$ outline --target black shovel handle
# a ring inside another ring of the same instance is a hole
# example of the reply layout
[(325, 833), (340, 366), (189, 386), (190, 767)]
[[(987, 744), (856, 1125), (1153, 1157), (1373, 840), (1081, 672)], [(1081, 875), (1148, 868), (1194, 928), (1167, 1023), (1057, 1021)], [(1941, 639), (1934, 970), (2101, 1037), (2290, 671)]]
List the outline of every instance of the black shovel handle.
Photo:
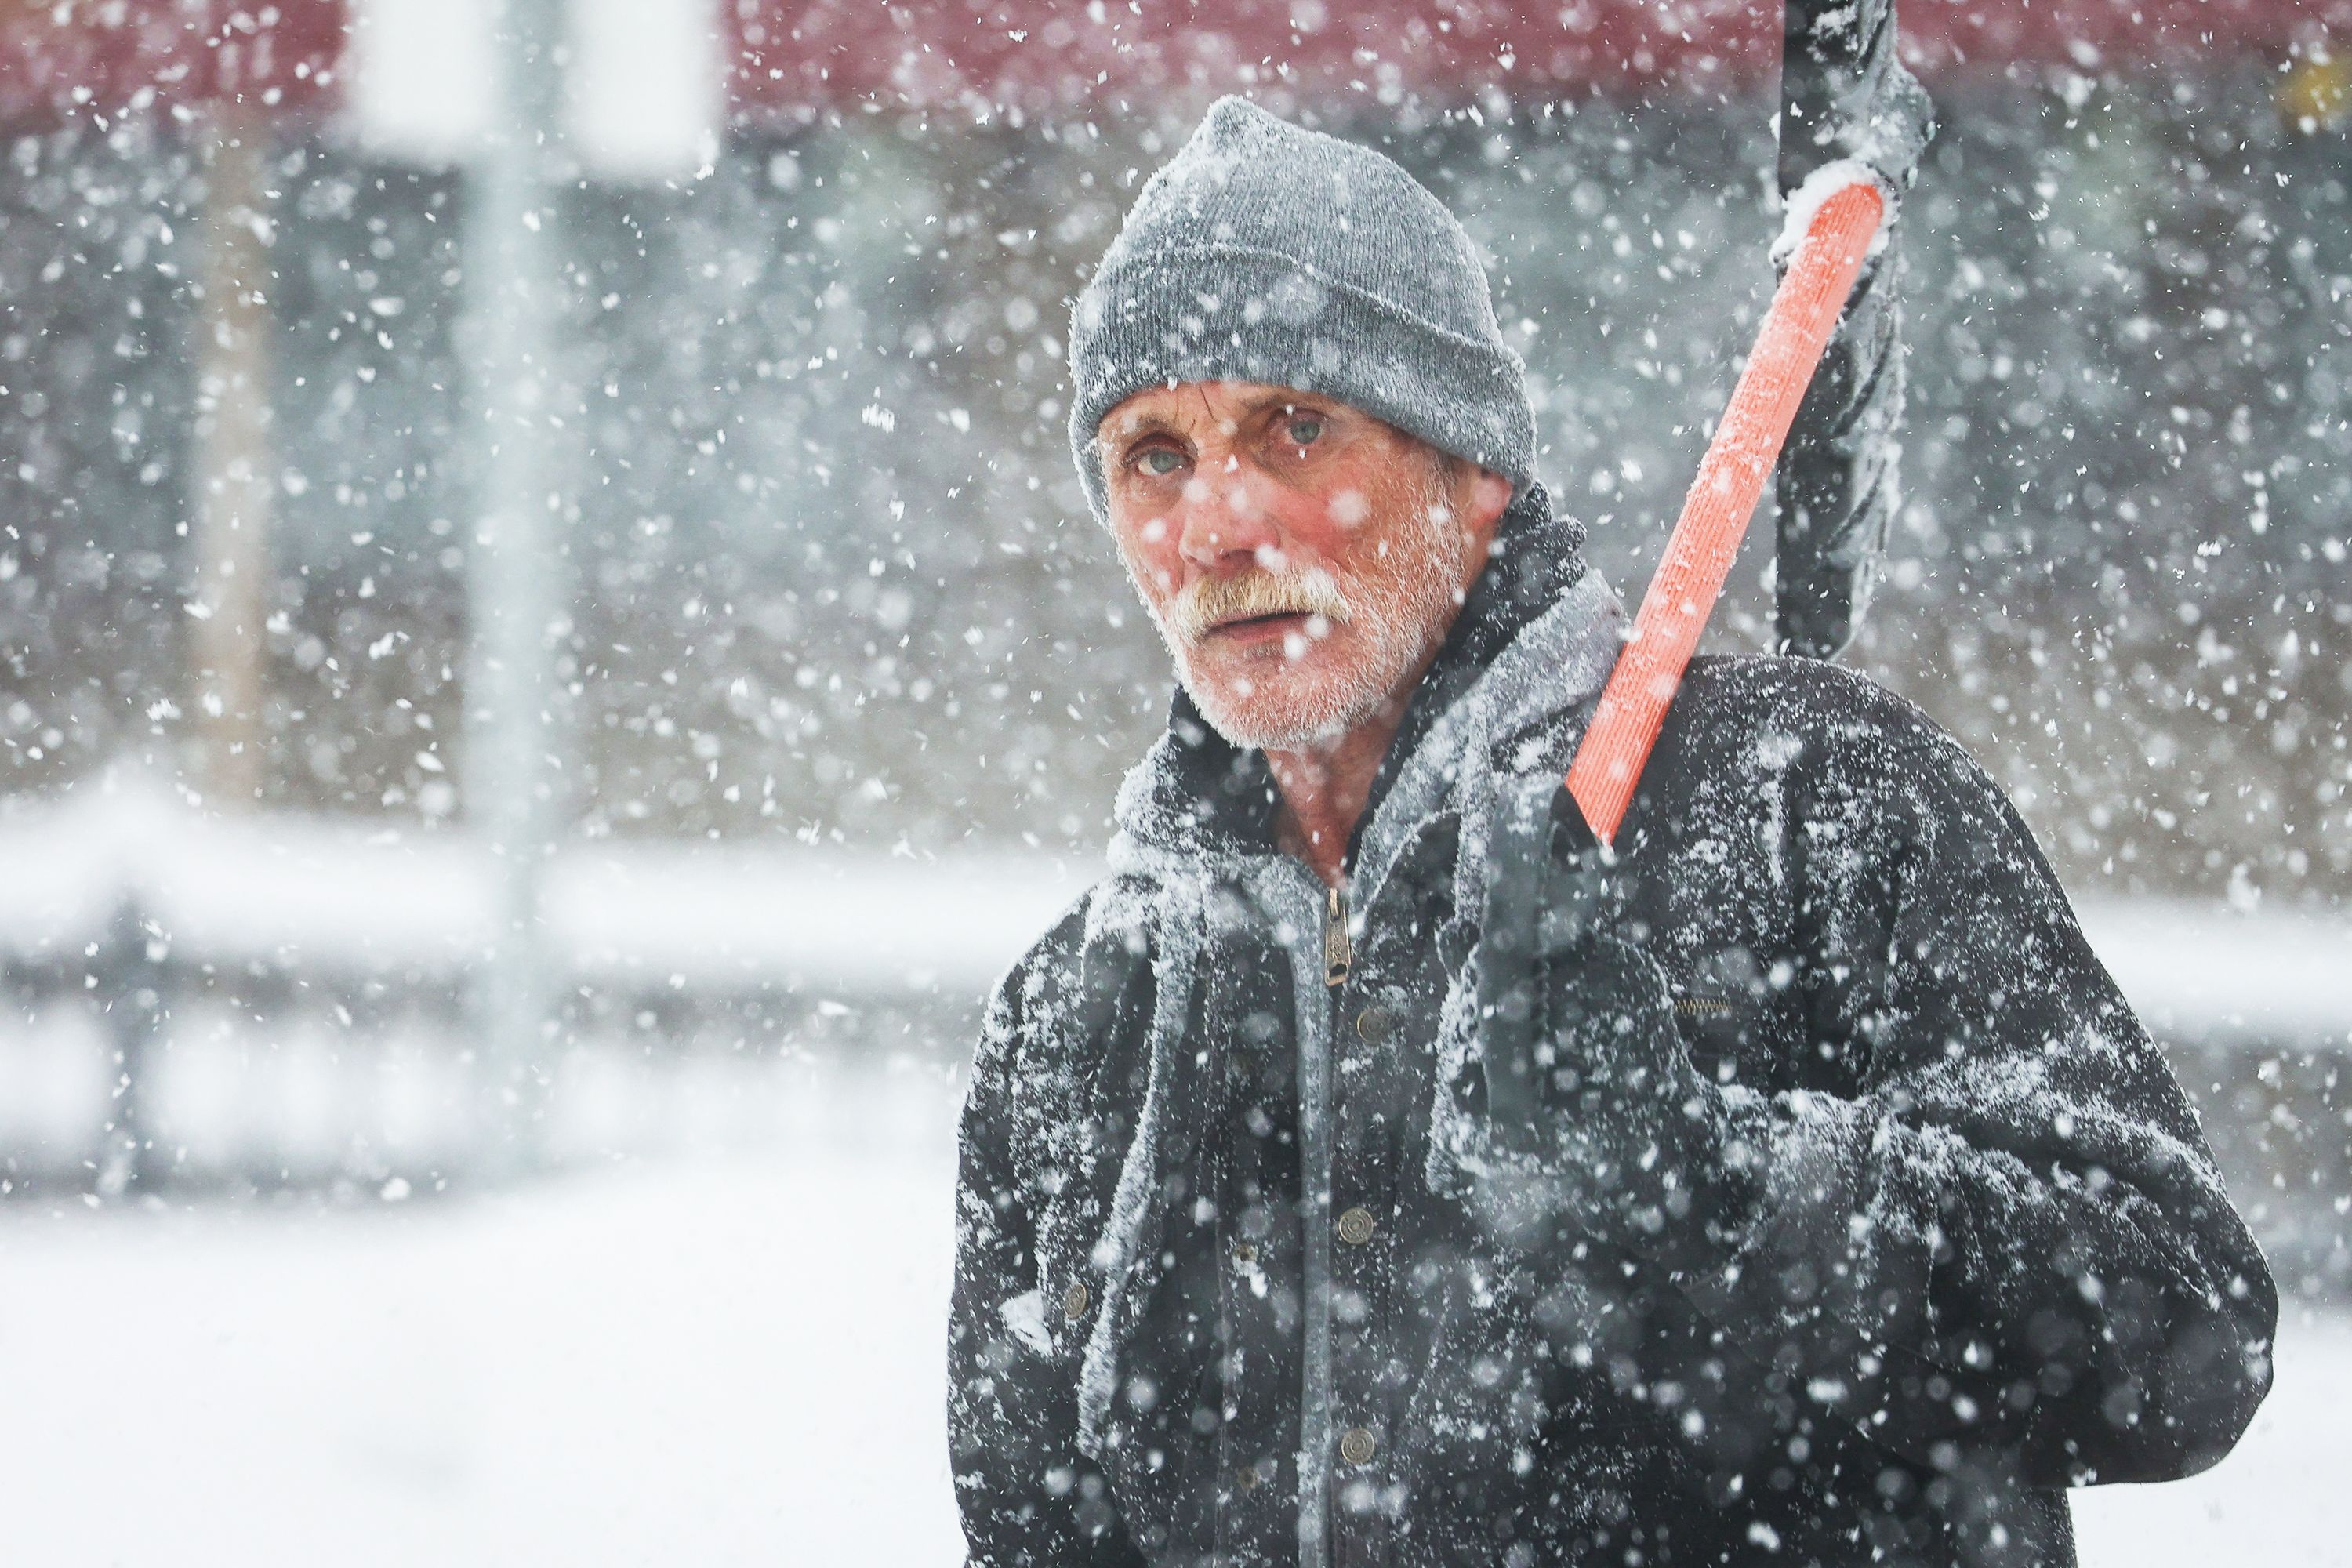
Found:
[(1543, 979), (1547, 963), (1581, 944), (1605, 916), (1609, 853), (1600, 845), (1566, 784), (1553, 780), (1548, 801), (1537, 788), (1501, 794), (1491, 823), (1488, 850), (1490, 873), (1480, 935), (1478, 988), (1479, 1023), (1486, 1113), (1493, 1134), (1504, 1147), (1529, 1152), (1538, 1147), (1543, 1115), (1542, 1075), (1549, 1071), (1547, 999)]

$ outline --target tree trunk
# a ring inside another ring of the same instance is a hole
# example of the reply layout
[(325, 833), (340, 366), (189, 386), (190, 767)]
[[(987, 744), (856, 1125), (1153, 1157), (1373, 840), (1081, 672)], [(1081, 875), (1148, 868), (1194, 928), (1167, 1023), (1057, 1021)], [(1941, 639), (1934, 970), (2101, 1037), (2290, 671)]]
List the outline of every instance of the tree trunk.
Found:
[(195, 436), (194, 581), (191, 637), (202, 788), (215, 801), (251, 806), (262, 790), (264, 749), (261, 717), (269, 556), (269, 369), (268, 131), (259, 112), (225, 100), (207, 111), (202, 292), (194, 354), (197, 382)]

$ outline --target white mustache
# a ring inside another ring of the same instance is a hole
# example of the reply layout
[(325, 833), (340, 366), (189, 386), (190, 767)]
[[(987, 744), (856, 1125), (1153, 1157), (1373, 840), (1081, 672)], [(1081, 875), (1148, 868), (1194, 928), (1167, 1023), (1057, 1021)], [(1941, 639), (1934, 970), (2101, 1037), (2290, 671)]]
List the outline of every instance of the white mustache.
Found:
[(1217, 626), (1235, 621), (1284, 614), (1319, 616), (1338, 625), (1349, 622), (1352, 612), (1333, 574), (1319, 567), (1276, 571), (1256, 568), (1229, 577), (1202, 578), (1181, 590), (1168, 610), (1171, 626), (1186, 644), (1197, 644)]

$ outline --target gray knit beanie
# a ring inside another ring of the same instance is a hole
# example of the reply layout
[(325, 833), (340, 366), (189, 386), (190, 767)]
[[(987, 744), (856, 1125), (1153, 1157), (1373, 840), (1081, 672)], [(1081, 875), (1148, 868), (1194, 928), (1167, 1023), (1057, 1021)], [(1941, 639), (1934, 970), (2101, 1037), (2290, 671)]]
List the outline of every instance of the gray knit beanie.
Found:
[(1535, 479), (1535, 436), (1522, 360), (1503, 342), (1478, 255), (1461, 225), (1437, 198), (1382, 153), (1291, 124), (1238, 97), (1217, 100), (1184, 147), (1150, 178), (1075, 308), (1069, 353), (1076, 389), (1069, 429), (1074, 455), (1097, 520), (1107, 518), (1103, 479), (1092, 444), (1103, 416), (1120, 401), (1149, 386), (1212, 380), (1243, 380), (1321, 392), (1512, 480), (1515, 503), (1543, 505)]

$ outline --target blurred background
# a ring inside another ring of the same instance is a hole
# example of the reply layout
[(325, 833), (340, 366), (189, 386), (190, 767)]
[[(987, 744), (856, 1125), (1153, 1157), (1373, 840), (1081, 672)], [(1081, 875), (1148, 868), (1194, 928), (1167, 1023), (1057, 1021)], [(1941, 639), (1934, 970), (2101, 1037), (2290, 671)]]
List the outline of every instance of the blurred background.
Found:
[[(1078, 489), (1064, 437), (1068, 304), (1142, 180), (1226, 90), (1390, 151), (1448, 201), (1487, 252), (1502, 319), (1533, 374), (1546, 479), (1622, 593), (1638, 595), (1768, 295), (1779, 11), (1739, 3), (910, 0), (0, 0), (0, 1392), (12, 1563), (956, 1562), (940, 1411), (955, 1110), (981, 994), (1096, 868), (1116, 781), (1162, 723), (1169, 671)], [(2352, 13), (2342, 0), (1908, 0), (1901, 25), (1943, 126), (1907, 205), (1906, 502), (1853, 665), (1922, 703), (2009, 787), (2192, 1098), (2287, 1297), (2279, 1388), (2239, 1453), (2197, 1481), (2080, 1497), (2085, 1563), (2351, 1563), (2337, 1464), (2352, 1432)], [(1767, 644), (1769, 549), (1759, 537), (1710, 637), (1725, 651)]]

